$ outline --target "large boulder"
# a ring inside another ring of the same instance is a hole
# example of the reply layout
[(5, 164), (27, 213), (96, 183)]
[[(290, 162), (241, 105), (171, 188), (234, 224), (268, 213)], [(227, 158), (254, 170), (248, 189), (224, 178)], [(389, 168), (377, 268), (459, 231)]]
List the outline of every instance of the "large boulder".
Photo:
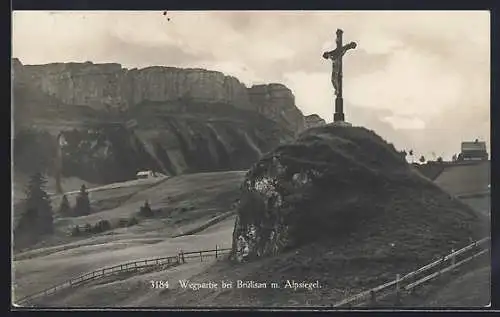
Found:
[(312, 128), (301, 134), (295, 142), (281, 146), (266, 155), (249, 170), (243, 183), (241, 200), (234, 228), (232, 257), (239, 261), (279, 254), (290, 249), (312, 243), (334, 241), (365, 241), (376, 243), (378, 250), (368, 247), (368, 253), (391, 254), (414, 257), (416, 249), (421, 249), (422, 261), (429, 260), (459, 245), (464, 246), (472, 238), (482, 238), (485, 232), (479, 215), (444, 192), (410, 166), (396, 149), (371, 131), (363, 128), (327, 126)]

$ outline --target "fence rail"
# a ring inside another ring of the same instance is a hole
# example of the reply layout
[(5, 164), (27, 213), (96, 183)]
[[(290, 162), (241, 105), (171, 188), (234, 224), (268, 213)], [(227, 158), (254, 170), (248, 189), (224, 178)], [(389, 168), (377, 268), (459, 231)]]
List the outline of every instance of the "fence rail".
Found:
[(201, 262), (205, 259), (213, 257), (216, 259), (228, 253), (232, 248), (218, 248), (216, 245), (216, 248), (211, 250), (205, 250), (184, 252), (181, 250), (177, 255), (133, 261), (120, 264), (109, 267), (101, 268), (84, 274), (48, 288), (17, 300), (16, 304), (21, 306), (28, 304), (33, 300), (52, 295), (62, 290), (79, 286), (86, 282), (97, 280), (106, 277), (122, 273), (142, 271), (150, 269), (159, 270), (168, 268), (186, 263), (187, 259), (199, 258)]
[[(396, 279), (345, 299), (333, 305), (333, 307), (356, 306), (364, 305), (368, 300), (372, 303), (376, 302), (378, 296), (378, 300), (390, 294), (396, 293), (396, 300), (398, 300), (401, 291), (414, 291), (416, 287), (421, 285), (438, 277), (444, 273), (449, 272), (456, 268), (477, 258), (489, 252), (490, 248), (489, 244), (490, 239), (489, 237), (476, 241), (457, 251), (452, 250), (452, 252), (442, 258), (420, 268), (401, 277), (397, 274)], [(389, 294), (381, 294), (389, 292)]]

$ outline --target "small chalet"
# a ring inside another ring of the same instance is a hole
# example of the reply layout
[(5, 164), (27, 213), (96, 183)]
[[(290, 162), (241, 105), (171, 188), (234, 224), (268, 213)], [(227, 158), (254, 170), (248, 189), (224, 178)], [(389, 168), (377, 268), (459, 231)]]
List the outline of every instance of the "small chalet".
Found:
[(156, 177), (156, 173), (154, 171), (148, 170), (146, 171), (140, 171), (136, 174), (136, 178), (139, 179), (145, 179), (152, 178)]
[(473, 161), (473, 160), (477, 161), (488, 160), (488, 153), (486, 149), (486, 142), (476, 140), (472, 142), (462, 142), (461, 147), (461, 152), (458, 157), (458, 160), (465, 161)]

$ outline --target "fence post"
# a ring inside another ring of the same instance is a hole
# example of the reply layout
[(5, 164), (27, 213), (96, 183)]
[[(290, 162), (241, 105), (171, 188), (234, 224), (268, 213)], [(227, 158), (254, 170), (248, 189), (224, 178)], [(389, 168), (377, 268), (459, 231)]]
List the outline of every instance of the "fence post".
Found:
[(217, 244), (215, 247), (215, 257), (217, 260), (218, 255)]
[(200, 259), (201, 263), (203, 260), (202, 255), (202, 251), (200, 251)]
[(182, 260), (182, 263), (185, 263), (184, 253), (183, 253), (182, 249), (180, 249), (178, 257), (178, 263), (180, 264)]
[(455, 265), (455, 253), (454, 255), (455, 250), (452, 248), (451, 252), (452, 252), (451, 262), (452, 266)]
[(396, 274), (396, 304), (399, 304), (400, 300), (400, 274)]
[(376, 304), (376, 295), (374, 291), (372, 289), (370, 292), (370, 304), (371, 306), (375, 306)]

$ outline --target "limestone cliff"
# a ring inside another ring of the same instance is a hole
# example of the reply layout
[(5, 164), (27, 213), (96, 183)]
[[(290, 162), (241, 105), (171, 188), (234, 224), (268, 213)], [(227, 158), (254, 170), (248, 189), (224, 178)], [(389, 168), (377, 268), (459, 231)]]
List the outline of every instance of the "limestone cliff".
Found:
[(325, 120), (320, 117), (320, 116), (316, 114), (312, 114), (312, 115), (305, 116), (305, 125), (306, 129), (314, 127), (322, 126), (326, 124)]
[(164, 103), (188, 100), (198, 103), (207, 103), (226, 104), (242, 110), (256, 111), (269, 118), (280, 123), (288, 125), (296, 131), (301, 131), (304, 126), (303, 115), (295, 105), (294, 96), (288, 88), (281, 84), (259, 85), (248, 88), (237, 79), (219, 72), (200, 69), (183, 69), (172, 67), (150, 67), (142, 69), (133, 69), (129, 70), (116, 63), (103, 64), (83, 63), (57, 63), (42, 65), (22, 65), (18, 59), (13, 59), (13, 72), (18, 73), (24, 82), (28, 81), (32, 85), (47, 95), (55, 98), (63, 104), (69, 105), (88, 106), (97, 110), (116, 109), (124, 110), (147, 103)]
[(260, 113), (269, 118), (278, 122), (282, 122), (297, 132), (301, 132), (305, 126), (304, 118), (301, 112), (295, 105), (295, 98), (290, 89), (281, 84), (270, 84), (268, 85), (255, 85), (249, 88), (249, 94), (250, 100), (256, 110)]
[[(260, 85), (248, 88), (237, 79), (218, 72), (199, 69), (183, 69), (171, 67), (150, 67), (142, 69), (125, 69), (120, 64), (66, 63), (56, 63), (43, 65), (24, 65), (15, 58), (12, 63), (15, 136), (15, 167), (28, 174), (43, 167), (50, 173), (53, 164), (55, 136), (61, 132), (67, 136), (68, 144), (63, 150), (63, 167), (65, 176), (77, 176), (96, 183), (116, 181), (133, 177), (138, 170), (146, 168), (157, 170), (167, 174), (176, 174), (190, 172), (247, 168), (262, 155), (281, 143), (291, 140), (296, 134), (304, 129), (304, 117), (296, 106), (292, 92), (281, 84)], [(29, 164), (30, 157), (38, 157), (41, 163)], [(133, 128), (127, 125), (132, 119), (136, 122)]]

